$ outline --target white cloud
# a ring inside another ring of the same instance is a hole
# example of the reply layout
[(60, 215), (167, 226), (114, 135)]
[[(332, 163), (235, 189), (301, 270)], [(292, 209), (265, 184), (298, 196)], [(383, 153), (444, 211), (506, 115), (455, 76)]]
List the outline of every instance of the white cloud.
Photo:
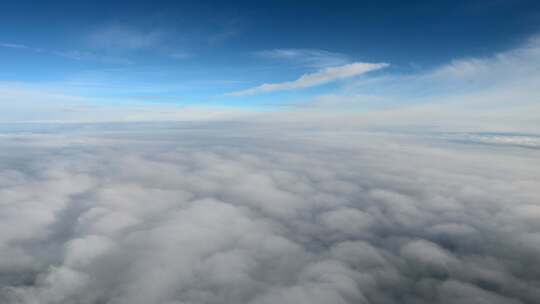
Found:
[(120, 57), (98, 54), (93, 52), (83, 51), (64, 51), (62, 52), (53, 52), (53, 54), (63, 57), (75, 60), (82, 61), (93, 61), (102, 63), (113, 64), (117, 64), (128, 65), (134, 62), (129, 59)]
[(186, 303), (344, 303), (390, 304), (406, 303), (535, 303), (540, 295), (540, 286), (534, 280), (540, 276), (539, 190), (540, 167), (530, 165), (538, 160), (537, 152), (516, 147), (475, 145), (356, 132), (338, 132), (332, 125), (320, 130), (297, 130), (282, 126), (214, 123), (202, 124), (84, 125), (50, 131), (0, 133), (0, 302), (8, 304), (106, 303), (111, 304)]
[(240, 91), (234, 92), (226, 94), (232, 96), (238, 96), (269, 92), (284, 90), (290, 90), (311, 87), (363, 74), (372, 71), (384, 68), (389, 65), (385, 63), (364, 63), (356, 62), (354, 63), (348, 64), (341, 66), (326, 68), (314, 73), (309, 74), (305, 74), (296, 80), (287, 82), (266, 84)]
[(0, 47), (11, 48), (15, 49), (19, 49), (36, 50), (32, 48), (25, 45), (20, 44), (8, 43), (0, 43)]
[(186, 59), (191, 57), (191, 54), (186, 52), (175, 52), (168, 55), (171, 57), (177, 59)]
[(159, 46), (164, 38), (164, 32), (158, 30), (142, 31), (134, 28), (121, 25), (112, 25), (97, 29), (85, 38), (87, 44), (92, 47), (100, 49), (117, 50), (133, 50), (153, 48)]
[(23, 51), (39, 53), (52, 53), (42, 48), (28, 46), (28, 45), (12, 43), (0, 43), (0, 47), (7, 48), (15, 50), (19, 50)]
[(26, 46), (27, 45), (8, 43), (0, 43), (0, 47), (15, 49), (32, 52), (45, 54), (62, 57), (74, 60), (83, 61), (93, 61), (102, 63), (113, 64), (132, 64), (133, 62), (128, 59), (119, 57), (101, 54), (98, 54), (94, 52), (74, 50), (66, 51), (57, 51), (38, 48)]
[(315, 124), (321, 120), (332, 120), (345, 122), (352, 126), (363, 126), (369, 128), (391, 127), (397, 129), (425, 129), (426, 127), (449, 131), (499, 131), (540, 132), (540, 92), (537, 88), (540, 82), (540, 40), (533, 37), (530, 41), (514, 49), (488, 57), (458, 59), (431, 70), (411, 74), (393, 75), (389, 74), (379, 77), (372, 77), (347, 83), (337, 92), (290, 104), (294, 114), (284, 113), (284, 116), (297, 115), (296, 120), (306, 119)]
[[(60, 89), (53, 93), (48, 86), (19, 86), (9, 83), (0, 84), (0, 112), (11, 115), (0, 115), (0, 121), (82, 121), (189, 120), (192, 114), (194, 119), (225, 119), (242, 116), (245, 121), (263, 120), (267, 123), (283, 123), (289, 125), (318, 126), (322, 121), (344, 128), (391, 128), (397, 130), (423, 130), (430, 129), (446, 131), (495, 131), (540, 133), (540, 92), (537, 88), (540, 81), (540, 41), (534, 38), (522, 46), (490, 57), (458, 59), (432, 70), (413, 74), (364, 77), (348, 82), (337, 92), (287, 106), (277, 110), (249, 116), (246, 111), (223, 108), (184, 108), (173, 105), (135, 103), (122, 101), (122, 106), (104, 106), (111, 101), (84, 98), (65, 93)], [(313, 86), (381, 67), (371, 64), (356, 63), (348, 65), (325, 69), (315, 73), (307, 74), (296, 80), (282, 83), (268, 84), (229, 94), (234, 95), (245, 95)], [(303, 53), (297, 50), (282, 50), (268, 55), (283, 58), (295, 58)], [(77, 57), (86, 57), (81, 53), (72, 53)], [(150, 90), (155, 94), (164, 87)], [(517, 138), (513, 137), (509, 141), (515, 142)], [(537, 145), (533, 142), (523, 145)], [(123, 85), (122, 90), (130, 89)]]
[(263, 58), (285, 60), (295, 62), (307, 67), (319, 69), (347, 64), (350, 60), (343, 54), (315, 49), (276, 49), (272, 50), (267, 50), (256, 53)]
[(534, 36), (522, 45), (514, 49), (496, 54), (492, 56), (481, 58), (465, 58), (455, 60), (423, 75), (421, 77), (437, 80), (452, 81), (477, 81), (493, 85), (505, 81), (517, 81), (516, 77), (523, 78), (527, 75), (537, 77), (539, 73), (540, 63), (540, 39)]

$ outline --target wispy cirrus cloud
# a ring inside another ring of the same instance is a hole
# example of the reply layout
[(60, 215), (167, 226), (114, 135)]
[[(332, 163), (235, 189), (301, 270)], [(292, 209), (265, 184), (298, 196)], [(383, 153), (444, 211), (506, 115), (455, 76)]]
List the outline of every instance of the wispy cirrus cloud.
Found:
[(152, 48), (160, 46), (165, 35), (164, 31), (152, 29), (147, 31), (136, 29), (136, 28), (120, 25), (113, 25), (99, 28), (86, 36), (85, 41), (88, 46), (99, 49), (126, 50), (135, 50)]
[(268, 59), (275, 59), (280, 60), (293, 61), (310, 68), (317, 68), (317, 69), (342, 65), (349, 63), (349, 59), (346, 55), (339, 53), (316, 49), (274, 49), (272, 50), (266, 50), (255, 53), (259, 56)]
[(30, 50), (35, 51), (41, 51), (41, 49), (33, 48), (22, 44), (10, 43), (0, 43), (0, 47), (16, 49)]
[(187, 59), (193, 56), (189, 53), (185, 52), (175, 52), (170, 54), (169, 53), (169, 57), (176, 59), (183, 60), (183, 59)]
[[(142, 29), (132, 26), (116, 24), (99, 27), (86, 35), (83, 39), (84, 45), (92, 51), (107, 55), (114, 54), (127, 54), (139, 51), (149, 51), (161, 56), (168, 57), (174, 59), (187, 59), (193, 55), (181, 48), (176, 45), (173, 33), (175, 31), (160, 28)], [(111, 56), (102, 56), (106, 58)]]
[(350, 64), (334, 67), (328, 67), (314, 73), (305, 74), (293, 81), (287, 81), (287, 82), (263, 84), (262, 85), (247, 89), (226, 94), (229, 96), (237, 96), (250, 95), (260, 93), (264, 93), (276, 91), (298, 89), (316, 86), (342, 79), (364, 74), (368, 72), (381, 69), (387, 67), (388, 63), (368, 63), (356, 62)]
[(46, 54), (70, 59), (80, 61), (90, 61), (103, 63), (110, 64), (132, 64), (133, 62), (129, 59), (120, 57), (101, 54), (94, 52), (89, 51), (71, 50), (64, 50), (60, 51), (56, 50), (52, 50), (28, 46), (23, 44), (9, 43), (0, 43), (0, 47), (23, 51), (26, 52), (30, 52)]
[(133, 64), (133, 61), (127, 58), (98, 54), (93, 52), (83, 51), (67, 51), (63, 52), (54, 52), (54, 54), (63, 57), (75, 60), (82, 61), (92, 61), (111, 64), (119, 64), (126, 65)]
[(540, 41), (536, 36), (515, 49), (488, 56), (477, 58), (461, 58), (427, 71), (408, 74), (389, 74), (379, 77), (372, 77), (348, 83), (336, 92), (288, 104), (306, 113), (295, 113), (294, 122), (304, 119), (319, 123), (326, 119), (336, 119), (366, 126), (383, 126), (398, 129), (410, 128), (431, 129), (437, 128), (456, 131), (486, 131), (495, 130), (509, 132), (540, 132), (540, 93), (537, 88), (540, 81)]
[(17, 50), (25, 52), (44, 53), (51, 53), (51, 52), (47, 50), (42, 48), (29, 46), (25, 44), (13, 43), (8, 42), (6, 43), (0, 43), (0, 47), (4, 48), (11, 49), (14, 51), (18, 51)]

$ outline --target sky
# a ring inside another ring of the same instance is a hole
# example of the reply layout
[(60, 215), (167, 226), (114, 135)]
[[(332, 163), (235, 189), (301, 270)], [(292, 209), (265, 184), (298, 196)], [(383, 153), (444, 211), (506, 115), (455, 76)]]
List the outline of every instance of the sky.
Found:
[[(529, 65), (536, 77), (539, 54), (514, 55), (524, 49), (539, 48), (537, 33), (540, 29), (540, 4), (536, 1), (501, 0), (497, 1), (256, 1), (157, 1), (50, 1), (37, 3), (33, 1), (2, 2), (0, 12), (0, 88), (5, 96), (2, 101), (2, 122), (41, 121), (91, 121), (101, 117), (106, 120), (163, 120), (171, 117), (157, 113), (181, 111), (187, 107), (208, 112), (208, 108), (221, 111), (270, 111), (303, 108), (332, 103), (332, 110), (362, 111), (400, 106), (412, 103), (432, 103), (456, 94), (472, 94), (522, 77), (530, 78), (531, 71), (523, 71), (522, 65)], [(96, 107), (107, 107), (106, 113), (129, 112), (129, 115), (103, 115)], [(499, 56), (514, 57), (509, 64)], [(341, 102), (328, 102), (337, 98)]]
[(417, 1), (0, 1), (0, 304), (275, 304), (538, 304), (540, 289), (540, 2), (523, 0)]

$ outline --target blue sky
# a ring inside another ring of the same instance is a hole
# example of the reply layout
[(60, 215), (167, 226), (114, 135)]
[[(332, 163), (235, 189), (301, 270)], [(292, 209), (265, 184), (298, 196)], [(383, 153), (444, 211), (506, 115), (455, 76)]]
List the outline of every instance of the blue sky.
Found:
[[(256, 110), (270, 110), (318, 104), (333, 98), (342, 100), (334, 108), (361, 110), (420, 102), (432, 96), (445, 97), (450, 92), (467, 93), (489, 86), (498, 86), (509, 79), (488, 77), (455, 79), (447, 73), (453, 66), (467, 69), (473, 63), (476, 72), (485, 73), (485, 66), (501, 70), (507, 63), (498, 59), (502, 53), (515, 63), (510, 72), (507, 66), (502, 74), (512, 74), (515, 66), (533, 61), (532, 68), (536, 67), (538, 56), (533, 52), (524, 57), (514, 55), (524, 48), (536, 47), (540, 21), (540, 3), (536, 1), (500, 0), (496, 1), (265, 1), (138, 1), (23, 1), (2, 3), (0, 9), (0, 88), (25, 101), (43, 94), (38, 106), (30, 109), (10, 109), (13, 117), (25, 112), (25, 120), (40, 119), (39, 109), (54, 108), (57, 99), (75, 99), (90, 108), (105, 105), (113, 107), (148, 105), (194, 107), (219, 107)], [(434, 77), (447, 70), (443, 80)], [(518, 68), (521, 72), (516, 79), (527, 74)]]

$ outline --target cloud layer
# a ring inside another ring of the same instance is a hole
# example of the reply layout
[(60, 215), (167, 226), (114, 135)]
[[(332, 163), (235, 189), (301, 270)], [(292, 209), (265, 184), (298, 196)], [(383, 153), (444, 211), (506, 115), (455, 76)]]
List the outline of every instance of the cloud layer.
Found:
[(530, 165), (537, 160), (536, 149), (455, 143), (442, 140), (363, 133), (297, 131), (228, 124), (192, 124), (103, 126), (96, 133), (91, 126), (46, 134), (3, 133), (0, 142), (0, 303), (25, 303), (143, 304), (154, 303), (488, 303), (535, 303), (540, 296), (540, 193), (538, 185), (540, 169)]
[(229, 93), (230, 96), (238, 96), (284, 90), (288, 90), (304, 88), (316, 86), (341, 79), (352, 77), (389, 66), (385, 63), (364, 63), (356, 62), (340, 66), (325, 68), (317, 72), (303, 75), (299, 78), (297, 80), (279, 83), (263, 84), (259, 86), (236, 92)]

